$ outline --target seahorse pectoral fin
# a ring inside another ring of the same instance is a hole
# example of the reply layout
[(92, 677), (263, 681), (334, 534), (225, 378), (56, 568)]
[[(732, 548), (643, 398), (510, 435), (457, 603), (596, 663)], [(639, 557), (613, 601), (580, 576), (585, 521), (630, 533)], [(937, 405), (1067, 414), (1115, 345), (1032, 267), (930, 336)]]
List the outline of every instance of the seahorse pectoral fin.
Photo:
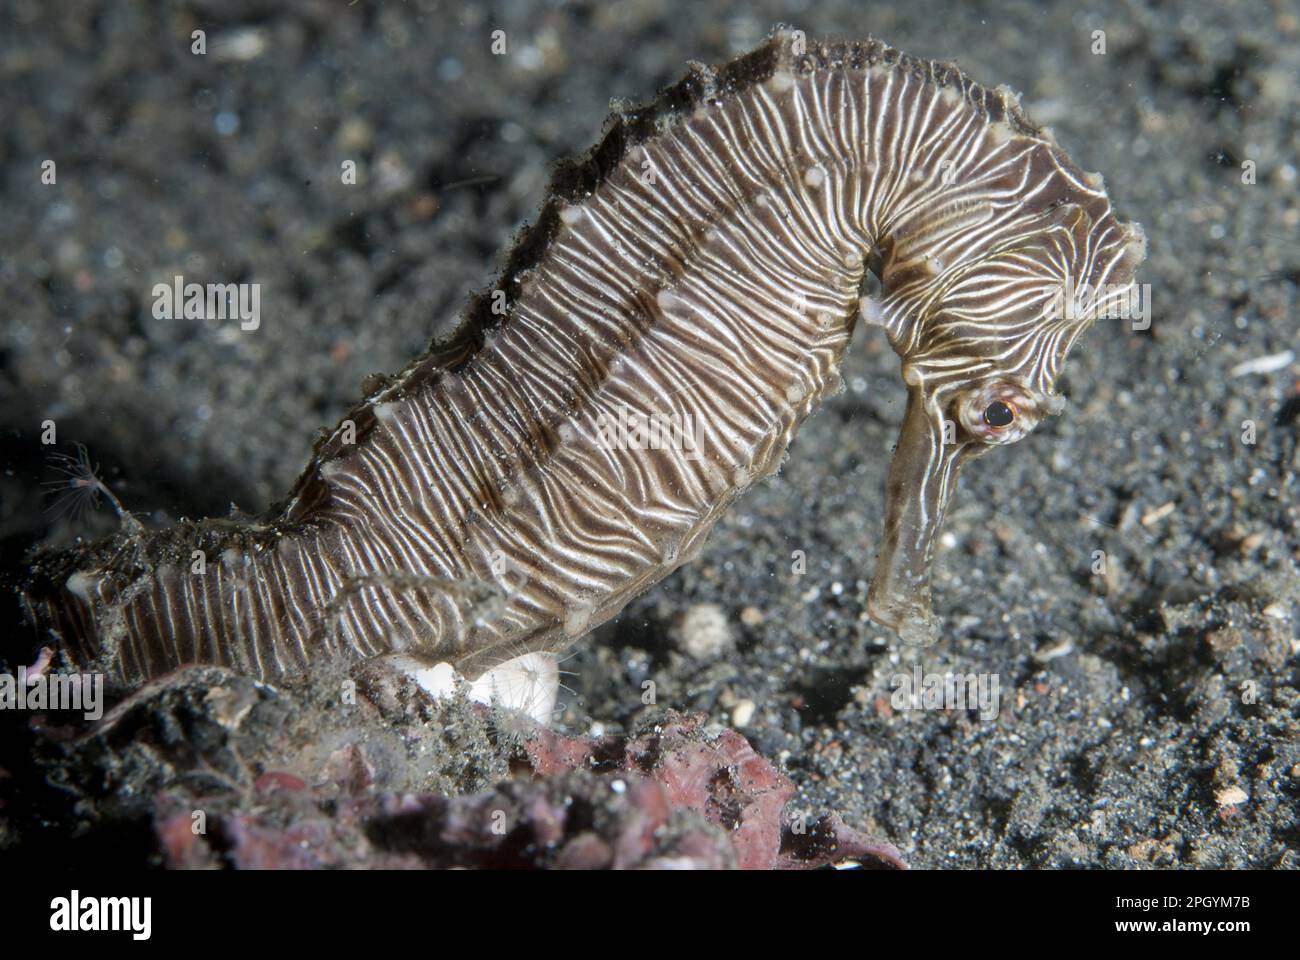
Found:
[(959, 468), (969, 452), (970, 444), (956, 440), (950, 427), (945, 435), (945, 421), (918, 386), (910, 388), (907, 409), (886, 482), (886, 512), (883, 539), (868, 597), (868, 613), (880, 624), (893, 628), (904, 642), (928, 646), (939, 639), (939, 623), (931, 608), (930, 570), (934, 546)]

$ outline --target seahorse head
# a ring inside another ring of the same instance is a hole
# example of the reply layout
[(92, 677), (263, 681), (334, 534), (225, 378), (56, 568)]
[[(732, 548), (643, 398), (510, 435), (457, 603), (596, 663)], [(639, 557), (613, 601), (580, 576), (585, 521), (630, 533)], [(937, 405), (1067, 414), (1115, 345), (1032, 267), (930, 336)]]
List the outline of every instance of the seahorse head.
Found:
[(899, 355), (909, 400), (888, 475), (884, 537), (868, 599), (872, 618), (897, 630), (905, 641), (928, 644), (938, 638), (938, 625), (931, 608), (930, 571), (935, 541), (962, 465), (996, 448), (1020, 441), (1067, 405), (1054, 386), (1074, 343), (1098, 318), (1109, 316), (1115, 301), (1133, 291), (1133, 276), (1146, 250), (1141, 228), (1116, 221), (1103, 197), (1087, 205), (1062, 201), (1009, 222), (979, 250), (949, 264), (928, 264), (925, 271), (886, 256), (883, 268), (884, 297), (875, 307)]

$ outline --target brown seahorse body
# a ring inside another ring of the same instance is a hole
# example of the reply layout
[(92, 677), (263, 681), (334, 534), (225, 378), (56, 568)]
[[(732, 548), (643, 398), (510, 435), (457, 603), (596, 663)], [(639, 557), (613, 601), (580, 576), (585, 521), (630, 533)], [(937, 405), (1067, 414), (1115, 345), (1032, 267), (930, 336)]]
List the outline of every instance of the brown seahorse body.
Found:
[[(800, 422), (838, 385), (838, 368), (858, 317), (883, 326), (900, 358), (910, 400), (887, 484), (885, 533), (869, 599), (871, 615), (912, 640), (935, 638), (927, 573), (936, 533), (960, 464), (999, 443), (1017, 440), (1062, 403), (1051, 390), (1066, 354), (1091, 319), (1050, 309), (1061, 284), (1129, 286), (1145, 249), (1140, 229), (1115, 219), (1099, 177), (1082, 173), (1005, 89), (986, 90), (949, 65), (910, 58), (878, 41), (805, 46), (779, 28), (761, 48), (719, 68), (698, 66), (649, 106), (620, 112), (600, 145), (558, 171), (536, 225), (522, 234), (495, 289), (472, 302), (460, 329), (369, 396), (320, 444), (288, 500), (262, 524), (204, 521), (146, 534), (130, 533), (39, 562), (21, 596), (43, 643), (55, 642), (71, 665), (102, 668), (132, 684), (187, 662), (219, 663), (267, 679), (291, 679), (330, 653), (357, 659), (392, 653), (451, 664), (468, 677), (523, 651), (558, 651), (619, 611), (629, 599), (695, 555), (719, 515), (746, 489), (775, 470)], [(655, 448), (617, 426), (651, 415), (679, 430)], [(879, 296), (859, 295), (868, 269), (880, 276)]]

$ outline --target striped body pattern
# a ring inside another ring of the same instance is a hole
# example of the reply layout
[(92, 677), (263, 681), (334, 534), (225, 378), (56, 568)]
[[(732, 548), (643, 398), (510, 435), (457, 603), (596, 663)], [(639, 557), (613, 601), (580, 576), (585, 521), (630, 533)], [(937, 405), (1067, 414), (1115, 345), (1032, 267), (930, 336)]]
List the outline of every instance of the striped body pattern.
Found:
[[(204, 521), (146, 534), (133, 533), (40, 562), (23, 598), (44, 643), (54, 641), (72, 664), (100, 666), (131, 684), (189, 662), (220, 663), (265, 679), (290, 679), (326, 656), (362, 659), (389, 654), (450, 663), (469, 678), (523, 651), (561, 651), (696, 553), (721, 513), (751, 485), (776, 471), (798, 426), (839, 383), (839, 365), (858, 319), (883, 327), (900, 357), (910, 402), (888, 483), (886, 529), (871, 597), (871, 614), (910, 639), (934, 639), (927, 573), (934, 537), (961, 462), (1025, 433), (1061, 403), (1050, 391), (1066, 353), (1089, 322), (1050, 316), (1052, 294), (1067, 280), (1124, 287), (1142, 258), (1141, 229), (1116, 221), (1099, 179), (1078, 171), (1047, 134), (1029, 124), (1008, 92), (983, 89), (951, 66), (909, 58), (879, 42), (804, 46), (797, 35), (779, 30), (758, 50), (720, 68), (698, 66), (650, 106), (623, 111), (588, 157), (560, 167), (538, 222), (521, 236), (496, 287), (472, 302), (460, 330), (375, 391), (320, 443), (289, 499), (262, 524)], [(880, 277), (880, 293), (863, 298), (868, 271)]]

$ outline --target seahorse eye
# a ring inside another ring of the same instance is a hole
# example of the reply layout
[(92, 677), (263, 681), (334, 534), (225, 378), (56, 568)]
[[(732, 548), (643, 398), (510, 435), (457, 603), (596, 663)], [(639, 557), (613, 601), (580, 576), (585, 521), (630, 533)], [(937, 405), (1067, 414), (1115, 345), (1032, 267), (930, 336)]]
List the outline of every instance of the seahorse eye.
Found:
[(1007, 404), (1001, 401), (994, 401), (985, 408), (983, 415), (984, 422), (989, 426), (995, 428), (1002, 428), (1010, 425), (1015, 420), (1015, 411)]

